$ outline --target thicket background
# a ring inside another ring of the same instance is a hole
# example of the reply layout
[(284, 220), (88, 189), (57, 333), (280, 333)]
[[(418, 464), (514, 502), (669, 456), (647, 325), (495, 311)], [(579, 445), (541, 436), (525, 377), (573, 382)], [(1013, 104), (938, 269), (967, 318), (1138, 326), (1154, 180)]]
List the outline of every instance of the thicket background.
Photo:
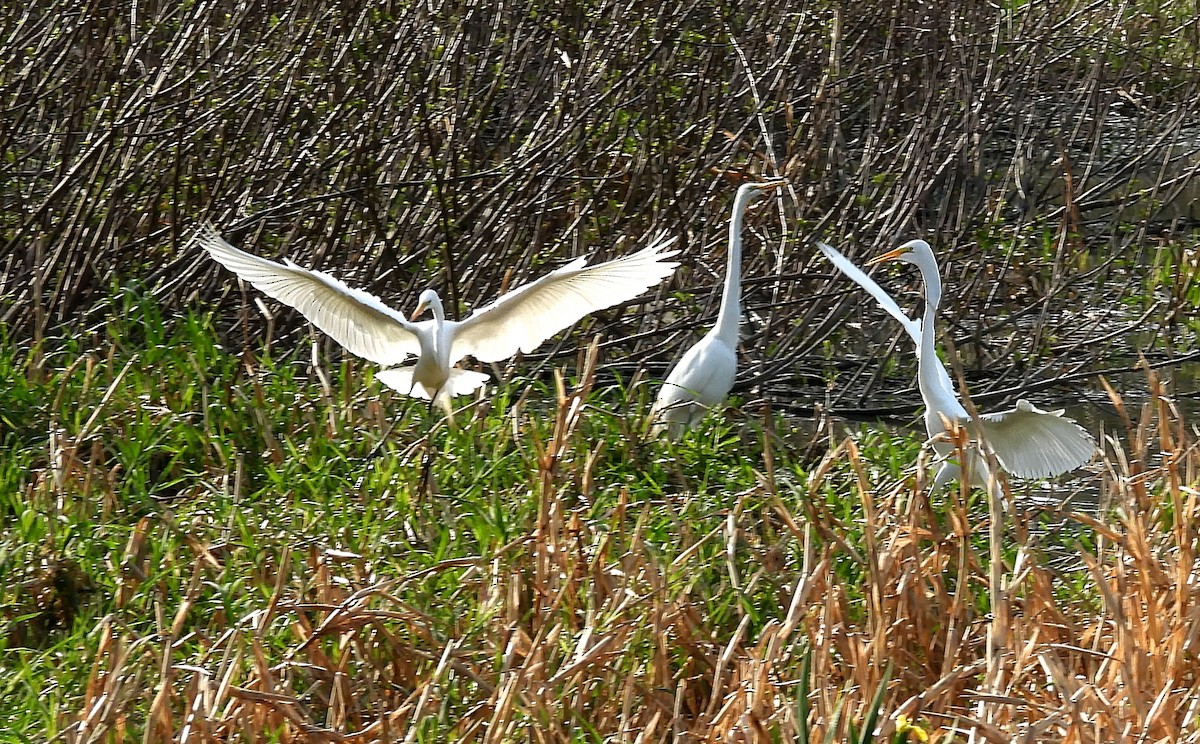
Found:
[[(719, 173), (786, 175), (793, 188), (750, 219), (747, 237), (745, 357), (738, 391), (768, 393), (782, 405), (887, 412), (894, 404), (880, 393), (885, 367), (863, 364), (897, 333), (890, 321), (865, 326), (862, 347), (821, 348), (849, 312), (872, 319), (875, 310), (818, 258), (810, 239), (823, 238), (860, 257), (904, 239), (924, 236), (941, 253), (949, 291), (944, 317), (981, 395), (1097, 368), (1129, 366), (1134, 348), (1167, 355), (1187, 339), (1178, 323), (1196, 303), (1195, 259), (1177, 239), (1195, 231), (1200, 142), (1197, 3), (779, 2), (450, 2), (4, 2), (0, 40), (0, 319), (17, 341), (84, 334), (111, 311), (114, 287), (132, 286), (171, 311), (216, 304), (233, 323), (245, 300), (229, 275), (187, 243), (198, 222), (210, 219), (235, 245), (329, 270), (404, 309), (425, 285), (437, 287), (457, 314), (573, 256), (627, 252), (656, 229), (679, 234), (685, 268), (635, 313), (602, 312), (589, 327), (602, 332), (609, 369), (662, 374), (694, 330), (715, 314), (733, 181)], [(825, 358), (862, 373), (828, 399), (821, 373)], [(303, 327), (296, 315), (273, 306), (282, 332)], [(538, 355), (573, 354), (579, 335)]]

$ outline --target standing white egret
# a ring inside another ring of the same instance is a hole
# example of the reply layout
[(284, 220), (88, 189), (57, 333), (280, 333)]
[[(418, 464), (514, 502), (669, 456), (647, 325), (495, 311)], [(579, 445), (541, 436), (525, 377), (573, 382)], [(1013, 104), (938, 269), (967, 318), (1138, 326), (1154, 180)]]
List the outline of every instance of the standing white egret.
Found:
[[(936, 259), (928, 243), (922, 240), (913, 240), (868, 262), (872, 265), (887, 261), (900, 261), (916, 265), (924, 282), (925, 306), (921, 323), (906, 316), (892, 297), (852, 263), (830, 246), (818, 243), (819, 248), (838, 268), (872, 295), (884, 310), (899, 320), (917, 347), (919, 388), (926, 408), (924, 418), (928, 435), (933, 439), (933, 447), (943, 461), (934, 479), (934, 487), (938, 488), (961, 474), (960, 465), (947, 459), (952, 454), (953, 446), (944, 436), (948, 422), (972, 430), (971, 418), (959, 400), (949, 374), (937, 356), (935, 320), (941, 297), (941, 281)], [(1018, 400), (1015, 409), (979, 416), (981, 433), (994, 452), (1001, 467), (1008, 473), (1019, 478), (1038, 478), (1055, 476), (1086, 464), (1096, 451), (1095, 439), (1072, 420), (1063, 416), (1063, 411), (1042, 411), (1025, 400)], [(987, 488), (990, 477), (985, 458), (972, 446), (970, 468), (972, 484)]]
[[(350, 352), (386, 367), (376, 375), (382, 382), (404, 394), (436, 402), (449, 412), (451, 397), (473, 392), (489, 380), (485, 374), (452, 367), (468, 354), (483, 362), (503, 361), (520, 351), (531, 352), (548, 338), (592, 312), (632, 299), (672, 274), (679, 263), (665, 260), (678, 252), (666, 250), (675, 240), (659, 234), (648, 247), (630, 255), (588, 267), (582, 257), (498, 298), (461, 321), (447, 320), (438, 294), (432, 289), (423, 290), (411, 321), (366, 291), (352, 288), (325, 272), (301, 268), (287, 259), (283, 265), (236, 249), (206, 224), (195, 237), (214, 259), (271, 297), (293, 307)], [(428, 308), (434, 319), (414, 322)], [(399, 367), (410, 356), (418, 356), (415, 365)]]
[(730, 219), (726, 277), (717, 321), (713, 328), (685, 354), (668, 375), (659, 392), (652, 410), (653, 432), (656, 436), (666, 431), (673, 440), (679, 438), (687, 428), (699, 422), (710, 408), (723, 402), (734, 382), (737, 366), (737, 351), (740, 317), (741, 231), (744, 215), (750, 203), (766, 192), (785, 186), (789, 182), (782, 180), (743, 184), (737, 189)]

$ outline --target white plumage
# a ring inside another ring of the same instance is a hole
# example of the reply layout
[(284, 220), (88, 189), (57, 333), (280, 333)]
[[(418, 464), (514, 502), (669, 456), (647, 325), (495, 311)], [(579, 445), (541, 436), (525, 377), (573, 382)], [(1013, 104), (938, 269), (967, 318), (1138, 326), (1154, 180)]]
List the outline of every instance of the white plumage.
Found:
[(656, 436), (665, 432), (673, 439), (678, 439), (687, 428), (699, 422), (710, 409), (724, 401), (734, 383), (737, 367), (737, 348), (740, 317), (740, 286), (741, 228), (745, 212), (750, 203), (766, 192), (787, 185), (786, 179), (744, 184), (737, 189), (730, 219), (726, 277), (717, 322), (703, 338), (688, 350), (668, 375), (659, 392), (652, 410), (653, 432)]
[[(468, 355), (487, 363), (536, 349), (542, 342), (588, 314), (632, 299), (672, 274), (678, 263), (666, 260), (678, 252), (666, 250), (675, 240), (659, 234), (647, 248), (627, 256), (589, 267), (582, 257), (528, 284), (508, 292), (460, 322), (446, 320), (440, 297), (431, 288), (423, 291), (411, 321), (369, 293), (349, 286), (325, 272), (303, 268), (289, 261), (279, 264), (233, 247), (206, 224), (197, 234), (196, 241), (217, 261), (272, 298), (296, 308), (313, 323), (352, 353), (387, 367), (377, 375), (382, 382), (407, 395), (433, 400), (448, 410), (450, 397), (472, 393), (487, 382), (487, 375), (452, 367)], [(415, 321), (427, 308), (432, 311), (433, 320)], [(412, 366), (398, 367), (413, 355), (418, 358)]]
[[(950, 377), (936, 354), (935, 319), (941, 296), (941, 282), (935, 256), (926, 241), (914, 240), (872, 260), (867, 265), (893, 260), (911, 263), (920, 269), (925, 288), (925, 307), (923, 320), (919, 322), (905, 315), (895, 300), (855, 265), (830, 246), (818, 242), (819, 248), (831, 262), (874, 297), (881, 307), (900, 322), (917, 347), (919, 387), (926, 406), (924, 417), (928, 435), (934, 439), (934, 449), (944, 460), (935, 477), (935, 488), (959, 476), (961, 471), (959, 465), (946, 459), (954, 449), (941, 435), (946, 431), (944, 419), (973, 430), (970, 417), (960, 402)], [(1073, 421), (1063, 416), (1063, 411), (1044, 411), (1020, 399), (1013, 410), (980, 415), (980, 430), (974, 433), (987, 441), (1004, 471), (1019, 478), (1041, 478), (1055, 476), (1086, 464), (1097, 450), (1094, 438)], [(970, 469), (973, 485), (988, 487), (989, 475), (985, 460), (976, 448), (972, 448)]]

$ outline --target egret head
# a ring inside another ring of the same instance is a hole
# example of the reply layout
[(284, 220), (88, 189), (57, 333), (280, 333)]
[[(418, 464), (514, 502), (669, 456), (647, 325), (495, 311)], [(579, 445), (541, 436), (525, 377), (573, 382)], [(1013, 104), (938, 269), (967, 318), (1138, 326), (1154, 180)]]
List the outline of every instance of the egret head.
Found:
[(442, 314), (442, 304), (439, 295), (432, 289), (426, 289), (420, 294), (418, 304), (411, 316), (410, 320), (415, 321), (428, 309), (433, 311), (435, 318)]
[(866, 266), (870, 266), (889, 261), (900, 261), (919, 266), (932, 262), (933, 258), (933, 253), (928, 243), (923, 240), (917, 239), (908, 242), (867, 262)]
[(758, 199), (762, 196), (771, 191), (787, 186), (789, 182), (785, 179), (773, 179), (766, 181), (745, 183), (740, 186), (736, 198), (746, 199), (746, 203), (751, 203)]

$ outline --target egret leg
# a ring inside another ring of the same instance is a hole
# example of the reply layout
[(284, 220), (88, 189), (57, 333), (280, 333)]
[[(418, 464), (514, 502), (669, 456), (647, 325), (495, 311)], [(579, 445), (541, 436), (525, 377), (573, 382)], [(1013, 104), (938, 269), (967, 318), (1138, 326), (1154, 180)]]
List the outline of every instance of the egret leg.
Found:
[(949, 482), (960, 477), (961, 473), (961, 469), (957, 464), (949, 462), (943, 462), (937, 472), (931, 489), (933, 493), (937, 493)]
[[(434, 428), (430, 428), (425, 437), (425, 445), (422, 458), (419, 496), (424, 497), (432, 496), (432, 467), (436, 454), (432, 437)], [(443, 409), (451, 423), (453, 423), (453, 416), (446, 398), (441, 395), (440, 390), (431, 397), (428, 406), (428, 410), (431, 415), (436, 404)]]
[(422, 459), (420, 483), (420, 497), (432, 496), (433, 491), (432, 467), (436, 454), (431, 435), (427, 434)]
[(355, 489), (361, 488), (365, 481), (373, 462), (380, 454), (386, 442), (390, 437), (401, 420), (396, 418), (382, 435), (379, 440), (363, 460), (362, 465), (362, 474), (356, 484)]
[(431, 414), (435, 403), (443, 412), (448, 422), (452, 427), (456, 426), (453, 404), (452, 403), (452, 396), (448, 391), (448, 387), (444, 386), (431, 397), (429, 408)]
[(364, 467), (369, 465), (382, 451), (384, 445), (395, 429), (400, 422), (400, 419), (395, 419), (391, 424), (368, 454), (364, 460)]

